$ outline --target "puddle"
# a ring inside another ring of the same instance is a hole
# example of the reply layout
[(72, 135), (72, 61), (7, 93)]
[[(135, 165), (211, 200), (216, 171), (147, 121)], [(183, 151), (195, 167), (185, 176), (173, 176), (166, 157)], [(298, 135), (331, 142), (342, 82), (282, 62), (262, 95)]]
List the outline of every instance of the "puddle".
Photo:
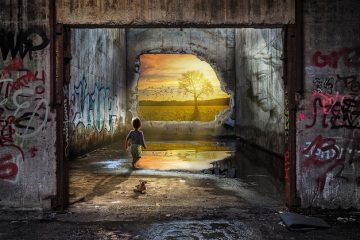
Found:
[(88, 154), (88, 156), (72, 162), (71, 167), (75, 172), (79, 170), (83, 172), (88, 172), (97, 175), (105, 174), (111, 176), (127, 176), (131, 175), (154, 176), (170, 176), (186, 172), (193, 173), (199, 173), (205, 169), (209, 169), (206, 174), (199, 174), (205, 177), (205, 175), (218, 175), (218, 177), (236, 177), (247, 183), (250, 188), (265, 195), (278, 199), (282, 199), (283, 185), (283, 162), (282, 158), (271, 154), (262, 152), (258, 149), (241, 143), (234, 138), (233, 140), (219, 141), (147, 141), (148, 149), (143, 151), (143, 155), (138, 163), (139, 169), (134, 171), (131, 166), (132, 160), (131, 155), (120, 148), (122, 144), (116, 143)]
[[(202, 171), (200, 170), (211, 168), (213, 162), (225, 159), (231, 157), (233, 154), (234, 150), (230, 147), (225, 146), (221, 143), (213, 141), (173, 141), (161, 142), (151, 141), (147, 143), (148, 147), (143, 153), (142, 157), (138, 163), (138, 167), (144, 170), (170, 170), (193, 171)], [(120, 159), (106, 159), (104, 160), (91, 162), (90, 165), (98, 170), (110, 171), (130, 168), (132, 160), (129, 153), (123, 151), (119, 153)], [(105, 151), (111, 151), (111, 147), (102, 149)], [(104, 154), (101, 155), (105, 157)]]
[(148, 143), (148, 150), (143, 151), (143, 157), (138, 161), (138, 166), (143, 169), (166, 170), (177, 170), (200, 171), (200, 170), (212, 167), (211, 162), (218, 161), (230, 157), (234, 149), (222, 145), (221, 143), (213, 141), (176, 141), (158, 142), (154, 141)]
[(193, 171), (191, 170), (199, 171), (208, 168), (212, 167), (212, 162), (224, 159), (231, 156), (231, 151), (215, 151), (197, 150), (189, 149), (187, 150), (179, 150), (157, 151), (144, 151), (143, 157), (139, 160), (138, 165), (141, 169), (167, 170), (186, 170)]

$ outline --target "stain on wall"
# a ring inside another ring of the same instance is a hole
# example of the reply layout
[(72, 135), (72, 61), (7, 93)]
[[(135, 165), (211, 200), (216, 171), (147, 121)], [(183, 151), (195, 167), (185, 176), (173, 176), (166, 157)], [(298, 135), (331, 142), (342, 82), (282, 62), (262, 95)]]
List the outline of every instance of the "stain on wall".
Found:
[(110, 141), (116, 135), (120, 133), (125, 122), (125, 99), (126, 95), (125, 78), (125, 29), (72, 29), (71, 52), (72, 56), (71, 65), (71, 80), (69, 86), (69, 116), (70, 128), (69, 135), (70, 141), (69, 145), (70, 155), (74, 156), (83, 153)]
[(237, 135), (250, 142), (259, 145), (268, 150), (282, 155), (284, 151), (285, 120), (284, 111), (284, 98), (283, 67), (282, 57), (283, 51), (283, 42), (282, 29), (256, 29), (248, 28), (246, 29), (237, 29), (235, 34), (236, 38), (236, 100), (236, 123)]
[(50, 91), (50, 83), (52, 79), (50, 72), (50, 44), (48, 11), (49, 7), (46, 1), (22, 1), (15, 3), (6, 0), (0, 2), (0, 197), (0, 205), (7, 207), (35, 207), (50, 208), (50, 200), (55, 194), (56, 179), (55, 174), (56, 161), (55, 156), (55, 116), (49, 107)]
[(225, 92), (230, 95), (230, 107), (227, 111), (223, 113), (221, 118), (216, 119), (216, 121), (201, 123), (202, 122), (190, 121), (179, 122), (173, 121), (148, 121), (143, 123), (143, 129), (149, 132), (155, 131), (150, 136), (155, 136), (161, 130), (165, 131), (169, 134), (160, 134), (163, 138), (164, 136), (179, 137), (184, 136), (196, 138), (198, 136), (202, 136), (234, 135), (234, 130), (231, 126), (225, 129), (224, 124), (234, 121), (233, 117), (235, 79), (234, 52), (234, 29), (198, 29), (186, 28), (182, 29), (176, 28), (167, 29), (163, 28), (149, 28), (147, 29), (139, 28), (127, 30), (127, 57), (128, 115), (127, 123), (129, 123), (132, 116), (138, 116), (138, 86), (140, 62), (139, 59), (142, 54), (149, 53), (169, 53), (178, 54), (185, 53), (192, 54), (202, 60), (206, 61), (214, 69), (221, 84), (221, 89)]
[(180, 0), (134, 0), (130, 1), (126, 0), (108, 1), (80, 0), (57, 0), (57, 18), (61, 23), (68, 24), (84, 24), (135, 25), (142, 25), (146, 24), (157, 25), (186, 24), (196, 25), (223, 24), (241, 24), (245, 25), (256, 24), (286, 24), (295, 22), (295, 0), (274, 0), (270, 1), (266, 0), (253, 1), (243, 0), (186, 0), (188, 1)]
[[(360, 9), (360, 3), (353, 1), (334, 1), (318, 0), (317, 2), (305, 1), (304, 12), (305, 56), (304, 54), (305, 72), (304, 84), (305, 88), (304, 98), (298, 110), (297, 131), (297, 189), (303, 207), (313, 206), (331, 208), (341, 207), (346, 208), (353, 207), (360, 208), (360, 172), (359, 168), (360, 158), (360, 99), (359, 95), (360, 89), (360, 41), (359, 28), (360, 17), (358, 13)], [(318, 11), (322, 12), (320, 18)]]

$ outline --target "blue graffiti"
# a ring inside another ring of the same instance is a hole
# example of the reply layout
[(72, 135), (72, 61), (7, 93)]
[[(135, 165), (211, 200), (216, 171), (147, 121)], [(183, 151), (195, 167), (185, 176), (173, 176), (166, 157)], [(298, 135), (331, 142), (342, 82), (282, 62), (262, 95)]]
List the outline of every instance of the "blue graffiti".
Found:
[(111, 89), (108, 87), (101, 86), (97, 83), (94, 84), (94, 90), (90, 92), (85, 75), (82, 79), (78, 84), (74, 84), (72, 93), (70, 92), (71, 97), (70, 100), (70, 120), (76, 128), (79, 124), (83, 124), (86, 127), (90, 127), (95, 129), (100, 132), (100, 131), (105, 130), (113, 132), (116, 128), (118, 121), (118, 100), (117, 96), (112, 94)]

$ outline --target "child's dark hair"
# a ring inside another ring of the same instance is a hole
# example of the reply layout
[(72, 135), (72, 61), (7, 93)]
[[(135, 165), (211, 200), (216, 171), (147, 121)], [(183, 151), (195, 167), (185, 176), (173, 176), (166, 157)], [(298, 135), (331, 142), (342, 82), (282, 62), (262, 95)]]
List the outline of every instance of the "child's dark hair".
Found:
[(135, 129), (136, 129), (140, 128), (141, 124), (141, 122), (139, 118), (135, 118), (132, 120), (132, 124)]

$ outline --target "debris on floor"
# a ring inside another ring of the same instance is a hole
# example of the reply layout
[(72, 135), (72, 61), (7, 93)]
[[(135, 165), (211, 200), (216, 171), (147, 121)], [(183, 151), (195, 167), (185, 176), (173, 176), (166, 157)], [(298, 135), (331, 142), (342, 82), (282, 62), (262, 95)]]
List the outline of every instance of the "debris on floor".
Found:
[(287, 212), (283, 213), (280, 213), (280, 217), (281, 219), (287, 227), (291, 230), (312, 230), (319, 229), (330, 228), (330, 225), (329, 225), (323, 220), (319, 218), (314, 217), (310, 217), (299, 214)]
[(356, 219), (351, 217), (338, 217), (337, 220), (338, 221), (343, 223), (354, 222), (356, 221)]
[(146, 188), (147, 190), (146, 185), (147, 181), (141, 180), (139, 180), (139, 184), (135, 186), (135, 188), (133, 189), (135, 193), (139, 193), (144, 194), (146, 193)]

